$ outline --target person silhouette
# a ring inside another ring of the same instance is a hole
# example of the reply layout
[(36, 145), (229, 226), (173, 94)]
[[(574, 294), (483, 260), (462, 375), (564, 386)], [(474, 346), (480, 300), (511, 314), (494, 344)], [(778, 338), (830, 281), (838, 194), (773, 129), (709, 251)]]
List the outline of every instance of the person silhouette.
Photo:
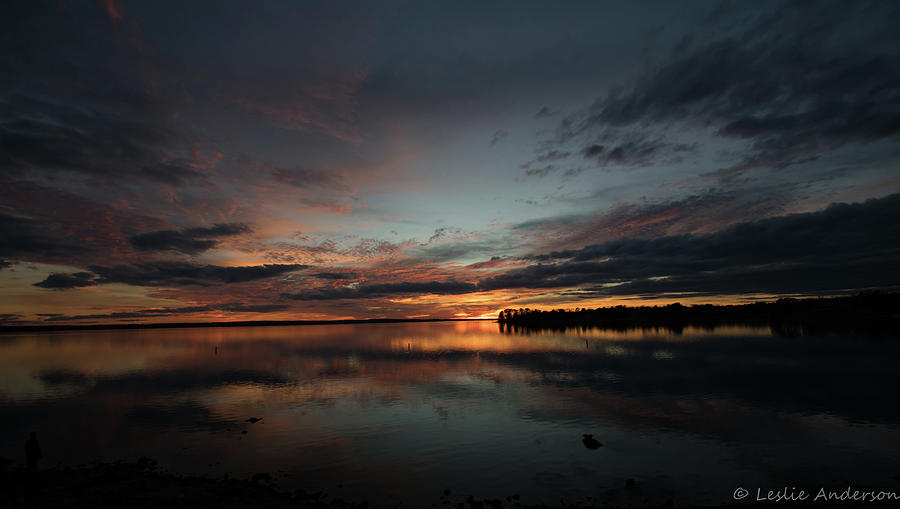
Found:
[(37, 439), (36, 432), (31, 432), (29, 438), (26, 442), (25, 447), (28, 472), (35, 472), (37, 469), (37, 464), (42, 455), (39, 443)]

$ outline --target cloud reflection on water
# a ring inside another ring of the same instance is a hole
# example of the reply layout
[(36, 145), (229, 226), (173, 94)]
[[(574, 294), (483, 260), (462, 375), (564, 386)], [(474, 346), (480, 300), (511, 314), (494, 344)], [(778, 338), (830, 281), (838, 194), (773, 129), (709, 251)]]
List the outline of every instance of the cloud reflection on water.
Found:
[[(709, 475), (725, 461), (733, 471), (749, 470), (763, 476), (824, 463), (829, 454), (840, 454), (850, 466), (865, 461), (870, 471), (888, 464), (900, 441), (900, 416), (887, 393), (900, 379), (889, 359), (896, 358), (900, 343), (841, 337), (776, 338), (756, 328), (616, 331), (600, 330), (506, 334), (491, 323), (400, 324), (117, 331), (14, 335), (1, 342), (0, 454), (15, 456), (23, 429), (37, 428), (48, 445), (48, 457), (68, 463), (148, 454), (186, 470), (286, 470), (308, 481), (329, 482), (337, 472), (352, 472), (357, 479), (384, 482), (392, 494), (404, 489), (383, 479), (391, 471), (422, 470), (457, 475), (468, 463), (488, 467), (511, 456), (524, 462), (498, 484), (520, 482), (539, 466), (553, 479), (580, 469), (607, 480), (615, 467), (572, 456), (564, 437), (594, 430), (608, 451), (644, 476), (672, 476), (681, 450), (692, 446), (702, 459), (695, 475)], [(259, 424), (246, 424), (250, 415), (265, 416)], [(95, 353), (111, 360), (107, 366), (97, 363)], [(380, 472), (387, 458), (397, 465)], [(747, 454), (756, 447), (766, 454)]]

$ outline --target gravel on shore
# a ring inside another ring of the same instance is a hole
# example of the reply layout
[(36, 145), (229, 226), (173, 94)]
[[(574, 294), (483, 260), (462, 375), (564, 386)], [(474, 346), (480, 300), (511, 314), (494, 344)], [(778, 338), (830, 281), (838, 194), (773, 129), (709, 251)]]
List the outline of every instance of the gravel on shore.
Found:
[[(297, 490), (291, 493), (280, 490), (272, 476), (267, 473), (260, 473), (246, 479), (187, 476), (161, 471), (152, 460), (142, 458), (136, 463), (103, 463), (84, 466), (51, 468), (32, 473), (22, 469), (0, 469), (0, 508), (92, 508), (164, 509), (201, 508), (241, 509), (245, 508), (340, 509), (348, 508), (363, 509), (382, 507), (413, 507), (405, 504), (382, 506), (376, 501), (349, 502), (331, 497), (326, 493)], [(446, 492), (429, 507), (440, 509), (577, 509), (617, 507), (595, 499), (562, 503), (558, 505), (529, 505), (520, 503), (517, 498), (489, 499), (459, 498)], [(718, 507), (760, 508), (777, 506), (776, 504), (737, 503)], [(849, 507), (845, 505), (815, 504), (790, 504), (795, 506), (834, 507)], [(695, 507), (678, 505), (669, 501), (664, 505), (646, 506), (656, 508)]]

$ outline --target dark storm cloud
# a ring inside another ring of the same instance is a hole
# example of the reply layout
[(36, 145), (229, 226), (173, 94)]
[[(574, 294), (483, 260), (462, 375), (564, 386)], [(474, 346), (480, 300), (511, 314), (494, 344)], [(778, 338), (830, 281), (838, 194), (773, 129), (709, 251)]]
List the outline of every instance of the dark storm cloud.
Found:
[(121, 319), (159, 317), (219, 311), (239, 313), (266, 313), (285, 310), (289, 307), (284, 304), (259, 304), (227, 303), (198, 306), (190, 306), (166, 308), (151, 308), (132, 311), (116, 312), (101, 314), (70, 315), (56, 314), (44, 318), (47, 322), (76, 320)]
[(675, 144), (667, 143), (659, 139), (653, 139), (646, 137), (627, 137), (613, 145), (592, 144), (582, 149), (581, 154), (585, 159), (589, 159), (601, 166), (617, 165), (622, 166), (644, 166), (659, 162), (662, 157), (669, 157), (693, 150), (696, 146), (687, 144)]
[(44, 280), (33, 285), (34, 286), (50, 289), (66, 289), (96, 285), (95, 276), (89, 272), (78, 272), (76, 273), (55, 273), (51, 274)]
[(245, 282), (268, 278), (305, 268), (307, 266), (296, 264), (270, 264), (255, 266), (228, 267), (212, 265), (200, 265), (184, 262), (160, 261), (112, 266), (89, 266), (90, 271), (97, 275), (96, 282), (100, 284), (111, 283), (121, 283), (138, 286), (175, 286), (196, 285), (205, 286)]
[(325, 272), (319, 272), (321, 273), (312, 274), (311, 276), (319, 279), (334, 280), (350, 280), (358, 278), (360, 274), (352, 273), (347, 273)]
[[(593, 142), (583, 147), (578, 153), (584, 159), (598, 167), (618, 166), (623, 167), (633, 167), (650, 166), (655, 164), (678, 162), (687, 154), (697, 149), (697, 143), (675, 143), (666, 141), (662, 135), (641, 131), (623, 132), (619, 129), (607, 128), (600, 135), (592, 136)], [(573, 154), (556, 148), (540, 154), (533, 160), (521, 166), (526, 169), (525, 175), (543, 177), (560, 169), (554, 165), (548, 165), (538, 168), (531, 168), (534, 164), (567, 159)], [(584, 171), (583, 168), (572, 168), (564, 172), (564, 176), (573, 176)]]
[[(29, 115), (35, 115), (46, 120), (5, 117), (0, 123), (0, 171), (16, 175), (37, 172), (73, 172), (91, 176), (118, 179), (127, 176), (147, 179), (170, 185), (181, 185), (188, 179), (199, 177), (200, 173), (189, 166), (187, 161), (169, 160), (159, 147), (166, 142), (166, 134), (138, 120), (130, 121), (121, 119), (119, 114), (90, 107), (87, 112), (80, 108), (53, 105), (45, 102), (31, 101)], [(0, 106), (8, 114), (9, 100)]]
[(190, 149), (171, 128), (173, 107), (157, 93), (161, 83), (136, 34), (124, 29), (114, 30), (100, 7), (93, 4), (61, 5), (20, 2), (4, 6), (4, 15), (0, 21), (0, 43), (9, 50), (8, 56), (0, 60), (0, 172), (9, 175), (54, 178), (62, 172), (114, 182), (136, 179), (178, 186), (202, 175), (184, 156)]
[(183, 232), (190, 236), (203, 238), (210, 237), (220, 237), (237, 235), (250, 232), (250, 228), (246, 224), (240, 223), (218, 223), (210, 227), (197, 227), (188, 229)]
[(10, 181), (0, 178), (0, 202), (5, 210), (15, 211), (9, 214), (0, 213), (0, 257), (22, 261), (48, 263), (76, 267), (84, 267), (98, 261), (97, 256), (102, 254), (103, 263), (117, 263), (134, 258), (136, 254), (127, 239), (127, 232), (160, 230), (166, 223), (124, 203), (109, 203), (85, 197), (60, 189), (25, 181)]
[(591, 286), (592, 295), (627, 294), (650, 294), (662, 292), (694, 292), (712, 294), (729, 294), (759, 292), (813, 292), (872, 287), (890, 287), (900, 284), (900, 279), (895, 268), (900, 262), (900, 232), (895, 228), (884, 227), (884, 218), (900, 217), (900, 194), (853, 205), (835, 204), (820, 212), (790, 215), (743, 223), (706, 235), (683, 235), (643, 238), (626, 238), (574, 250), (561, 251), (529, 257), (541, 263), (482, 280), (477, 284), (480, 290), (507, 288), (554, 288)]
[[(572, 214), (548, 217), (524, 222), (513, 226), (512, 231), (531, 237), (543, 245), (543, 249), (564, 249), (568, 246), (582, 247), (589, 242), (599, 243), (623, 237), (644, 237), (674, 235), (688, 233), (705, 233), (723, 228), (751, 217), (764, 218), (783, 214), (785, 206), (796, 190), (794, 186), (786, 185), (773, 186), (764, 185), (754, 188), (748, 187), (739, 191), (720, 191), (713, 189), (674, 200), (664, 200), (657, 202), (623, 203), (593, 214)], [(612, 188), (585, 195), (573, 200), (574, 203), (590, 203), (597, 200), (614, 198), (619, 190)]]
[(26, 257), (37, 255), (44, 257), (62, 257), (85, 254), (93, 251), (91, 247), (83, 245), (78, 245), (62, 237), (50, 223), (37, 219), (9, 215), (0, 213), (0, 256), (17, 257)]
[(52, 274), (42, 281), (33, 285), (50, 289), (67, 289), (113, 283), (122, 283), (137, 286), (189, 286), (193, 285), (208, 286), (219, 284), (239, 283), (269, 278), (305, 268), (307, 266), (294, 264), (285, 265), (271, 264), (256, 266), (228, 267), (209, 265), (198, 265), (185, 262), (159, 261), (106, 267), (102, 266), (89, 266), (90, 272), (80, 272), (72, 274), (58, 273)]
[(240, 223), (224, 223), (208, 227), (200, 227), (187, 229), (179, 231), (173, 230), (165, 230), (135, 235), (129, 238), (131, 245), (138, 250), (145, 251), (172, 250), (190, 254), (198, 253), (214, 248), (218, 243), (215, 238), (240, 235), (251, 231), (247, 225)]
[(326, 300), (371, 298), (405, 294), (462, 294), (479, 290), (474, 284), (454, 281), (447, 282), (406, 282), (375, 284), (344, 288), (313, 290), (307, 293), (285, 294), (285, 298), (297, 300)]
[[(894, 138), (900, 133), (900, 36), (895, 28), (900, 21), (900, 7), (895, 3), (824, 3), (812, 13), (805, 3), (769, 3), (774, 9), (732, 12), (731, 16), (748, 18), (738, 31), (684, 47), (632, 86), (616, 88), (583, 112), (566, 118), (560, 126), (559, 141), (594, 139), (598, 131), (680, 125), (702, 128), (713, 127), (721, 137), (747, 139), (750, 145), (744, 159), (729, 170), (733, 174), (757, 167), (782, 168), (850, 143)], [(650, 162), (659, 157), (653, 145), (624, 147), (589, 141), (582, 153), (605, 165), (625, 161)]]

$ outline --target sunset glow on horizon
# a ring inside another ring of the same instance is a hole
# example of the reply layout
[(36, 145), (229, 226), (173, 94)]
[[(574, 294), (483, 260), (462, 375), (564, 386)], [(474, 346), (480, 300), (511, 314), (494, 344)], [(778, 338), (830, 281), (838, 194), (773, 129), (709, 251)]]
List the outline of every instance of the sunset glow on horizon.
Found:
[(12, 2), (1, 7), (0, 108), (0, 325), (28, 325), (431, 318), (485, 319), (506, 308), (567, 309), (622, 305), (724, 304), (900, 289), (900, 77), (900, 4), (845, 3), (819, 8), (790, 3), (599, 2), (556, 4), (525, 2), (348, 2), (186, 3), (107, 0), (100, 2)]

